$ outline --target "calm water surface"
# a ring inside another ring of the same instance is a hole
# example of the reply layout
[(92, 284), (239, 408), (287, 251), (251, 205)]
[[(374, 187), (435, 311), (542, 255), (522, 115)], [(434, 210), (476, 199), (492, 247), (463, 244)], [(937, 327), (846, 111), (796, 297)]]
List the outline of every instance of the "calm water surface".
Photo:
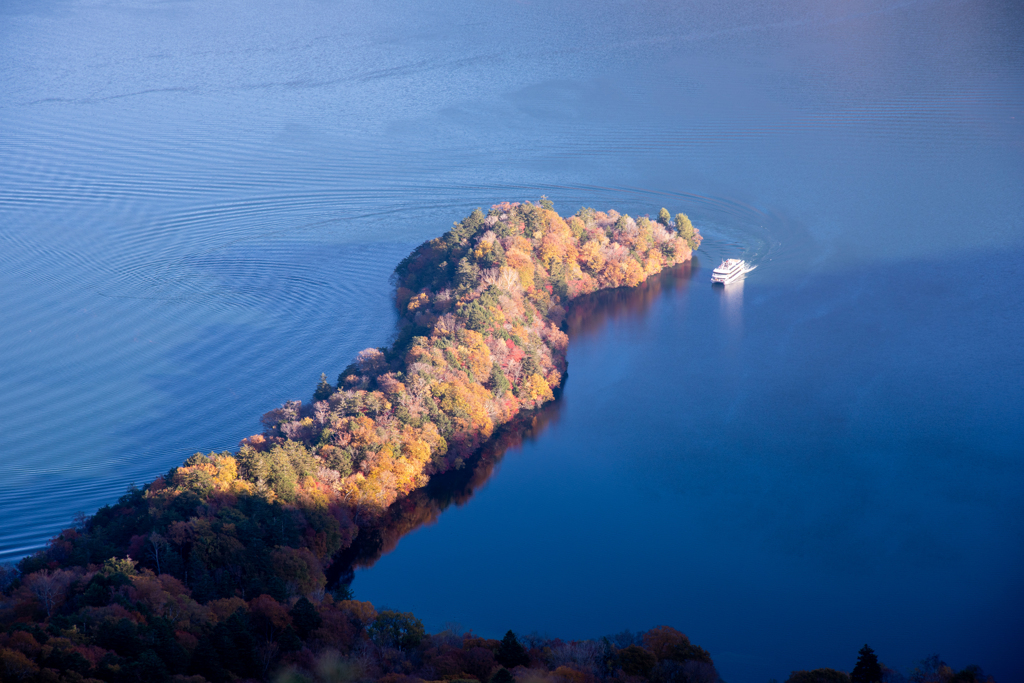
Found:
[[(696, 263), (642, 298), (605, 311), (573, 335), (565, 394), (530, 440), (514, 448), (463, 498), (407, 537), (352, 583), (358, 597), (416, 612), (432, 630), (451, 620), (492, 637), (510, 628), (582, 639), (670, 622), (710, 650), (728, 681), (765, 681), (798, 668), (851, 668), (864, 641), (897, 668), (937, 651), (957, 668), (975, 661), (1004, 681), (1024, 678), (1018, 647), (1024, 634), (1024, 302), (1024, 11), (1013, 0), (800, 2), (414, 2), (6, 0), (0, 5), (0, 394), (7, 432), (0, 461), (0, 560), (23, 556), (65, 525), (201, 450), (229, 448), (259, 428), (258, 415), (287, 399), (308, 397), (321, 371), (334, 377), (360, 348), (387, 342), (395, 321), (387, 276), (406, 253), (479, 205), (549, 195), (563, 212), (585, 205), (635, 212), (686, 211), (707, 237)], [(759, 265), (742, 287), (712, 291), (708, 272), (725, 256), (743, 256)]]

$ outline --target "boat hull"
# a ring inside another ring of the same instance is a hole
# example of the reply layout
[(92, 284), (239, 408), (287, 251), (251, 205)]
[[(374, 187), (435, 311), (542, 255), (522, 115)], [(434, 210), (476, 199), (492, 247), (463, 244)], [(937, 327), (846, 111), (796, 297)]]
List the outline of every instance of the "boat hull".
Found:
[(746, 272), (744, 271), (731, 276), (727, 278), (722, 278), (712, 277), (712, 285), (722, 285), (722, 286), (736, 282), (742, 280)]

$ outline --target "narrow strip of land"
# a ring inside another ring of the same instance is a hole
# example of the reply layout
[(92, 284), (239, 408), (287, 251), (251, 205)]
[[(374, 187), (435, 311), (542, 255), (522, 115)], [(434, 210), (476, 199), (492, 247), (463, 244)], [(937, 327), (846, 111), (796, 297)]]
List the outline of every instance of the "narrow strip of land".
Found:
[(566, 220), (546, 201), (494, 205), (486, 215), (478, 209), (442, 236), (420, 246), (396, 268), (396, 302), (400, 315), (396, 340), (389, 348), (365, 349), (333, 384), (323, 375), (311, 402), (291, 401), (263, 416), (264, 432), (244, 439), (237, 451), (194, 455), (182, 465), (55, 537), (44, 550), (22, 561), (18, 572), (0, 571), (0, 625), (10, 633), (0, 636), (0, 652), (5, 680), (163, 680), (194, 675), (193, 682), (265, 678), (283, 665), (309, 673), (340, 664), (338, 653), (360, 653), (372, 645), (377, 660), (344, 663), (353, 670), (336, 680), (395, 675), (420, 665), (425, 676), (487, 680), (516, 666), (537, 667), (576, 680), (601, 669), (607, 675), (647, 676), (662, 659), (715, 680), (710, 656), (668, 627), (603, 646), (611, 658), (601, 667), (596, 649), (582, 668), (562, 667), (542, 653), (547, 641), (528, 651), (511, 635), (503, 642), (447, 637), (450, 664), (423, 665), (425, 635), (416, 618), (352, 601), (345, 585), (328, 592), (324, 570), (363, 533), (385, 520), (388, 509), (438, 475), (461, 468), (500, 428), (515, 429), (514, 421), (552, 400), (566, 373), (565, 309), (575, 298), (604, 289), (635, 286), (664, 269), (689, 260), (702, 239), (685, 215), (661, 211), (657, 220), (583, 209)]

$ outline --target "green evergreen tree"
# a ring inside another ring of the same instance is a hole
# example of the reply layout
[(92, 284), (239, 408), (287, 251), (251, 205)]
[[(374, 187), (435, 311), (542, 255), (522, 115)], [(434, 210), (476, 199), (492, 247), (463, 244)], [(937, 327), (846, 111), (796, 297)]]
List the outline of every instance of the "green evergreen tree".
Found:
[(879, 683), (882, 678), (882, 670), (874, 651), (866, 644), (859, 650), (858, 659), (850, 677), (851, 683)]
[(305, 597), (301, 597), (291, 609), (289, 613), (296, 632), (303, 639), (308, 638), (309, 633), (321, 626), (322, 619), (314, 604)]
[(321, 373), (321, 377), (313, 397), (314, 401), (319, 401), (326, 400), (334, 393), (335, 389), (327, 380), (325, 373)]
[(507, 669), (511, 669), (520, 665), (525, 666), (529, 665), (529, 656), (526, 650), (518, 640), (515, 634), (509, 629), (501, 641), (495, 656), (496, 661)]
[(619, 658), (622, 669), (627, 675), (647, 677), (657, 662), (656, 656), (648, 651), (644, 648), (636, 645), (631, 645), (619, 651)]
[(700, 244), (691, 221), (685, 214), (680, 213), (675, 216), (675, 222), (678, 233), (680, 237), (686, 240), (692, 251), (697, 250)]
[(671, 222), (671, 217), (669, 211), (664, 207), (659, 211), (658, 221), (665, 226), (669, 226)]
[(490, 680), (490, 683), (514, 683), (514, 677), (505, 667), (501, 667), (493, 674)]
[(622, 214), (617, 220), (613, 227), (613, 233), (618, 232), (626, 232), (629, 228), (629, 224), (631, 219), (628, 214)]
[(489, 380), (493, 396), (498, 397), (504, 396), (511, 386), (499, 363), (494, 360)]

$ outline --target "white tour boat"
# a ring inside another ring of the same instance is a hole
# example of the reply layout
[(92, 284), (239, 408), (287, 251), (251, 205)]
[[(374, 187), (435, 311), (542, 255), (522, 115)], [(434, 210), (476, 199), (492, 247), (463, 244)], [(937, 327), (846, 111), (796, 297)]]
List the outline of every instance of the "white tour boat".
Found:
[(751, 269), (746, 262), (740, 259), (725, 259), (720, 266), (713, 270), (712, 279), (712, 284), (728, 284), (743, 278), (742, 277)]

